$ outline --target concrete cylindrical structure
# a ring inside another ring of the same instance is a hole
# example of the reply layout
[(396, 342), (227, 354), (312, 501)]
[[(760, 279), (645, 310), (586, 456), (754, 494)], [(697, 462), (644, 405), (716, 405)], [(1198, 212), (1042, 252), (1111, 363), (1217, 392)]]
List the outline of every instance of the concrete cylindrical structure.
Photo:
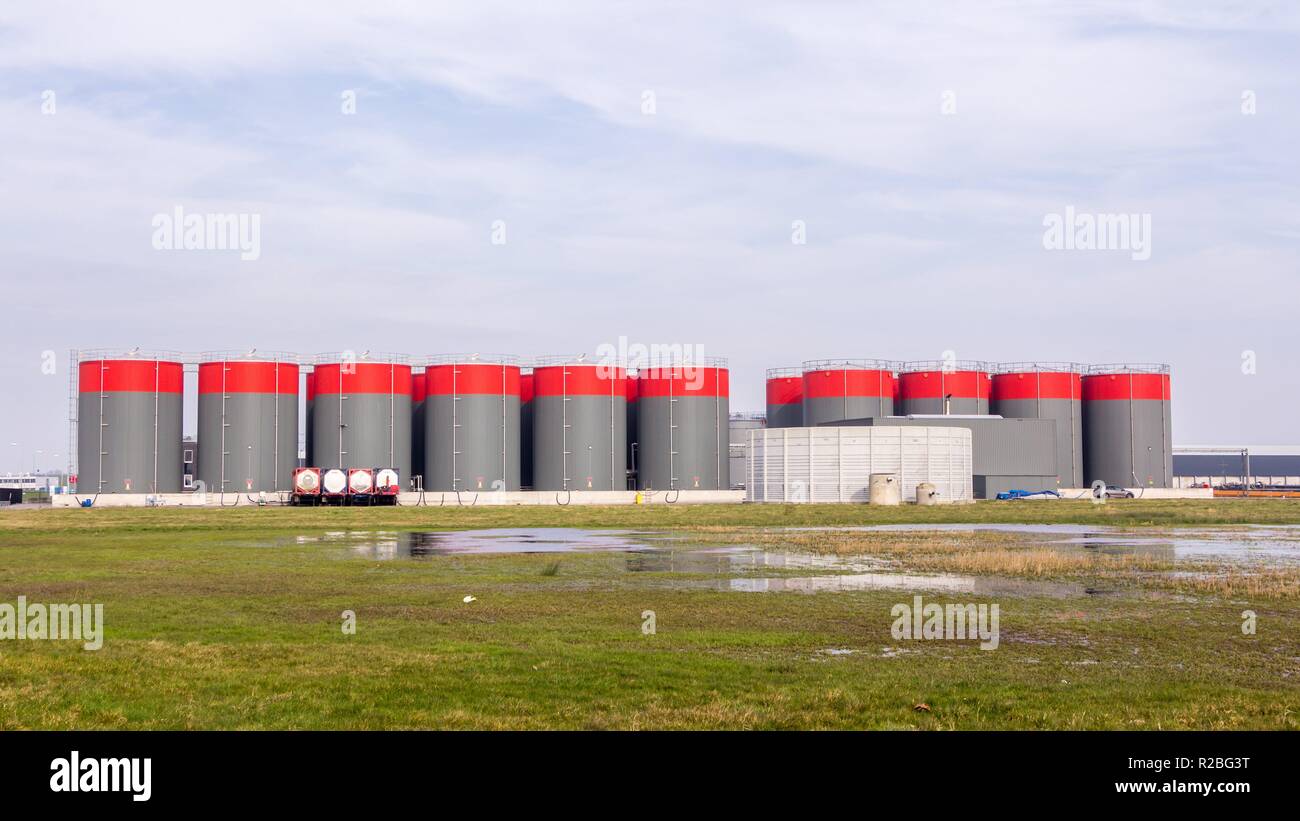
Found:
[(803, 399), (802, 424), (809, 427), (867, 417), (886, 417), (894, 414), (893, 389), (893, 364), (883, 360), (822, 360), (805, 362), (803, 366)]
[(624, 490), (626, 486), (627, 430), (626, 369), (618, 367), (560, 358), (538, 360), (533, 373), (534, 397), (532, 403), (534, 488), (538, 490)]
[(315, 398), (313, 406), (313, 457), (320, 468), (391, 468), (398, 472), (400, 481), (405, 487), (411, 475), (412, 368), (402, 355), (379, 355), (359, 360), (351, 356), (321, 355), (315, 367)]
[(1083, 440), (1084, 444), (1084, 478), (1087, 485), (1099, 480), (1108, 484), (1139, 487), (1172, 487), (1171, 379), (1169, 365), (1123, 365), (1092, 365), (1082, 379)]
[(801, 368), (773, 368), (766, 371), (766, 427), (773, 428), (803, 426), (803, 381)]
[(411, 476), (424, 476), (424, 441), (425, 433), (424, 416), (426, 392), (426, 375), (423, 368), (415, 367), (412, 374), (412, 392), (411, 439), (412, 443), (411, 462)]
[(993, 375), (990, 406), (993, 414), (1009, 418), (1053, 419), (1056, 423), (1057, 454), (1056, 465), (1058, 486), (1074, 488), (1083, 487), (1083, 432), (1081, 386), (1083, 366), (1072, 363), (1007, 363), (999, 366), (998, 372)]
[(930, 361), (904, 363), (900, 368), (898, 390), (901, 406), (898, 410), (899, 415), (986, 415), (990, 413), (991, 372), (993, 368), (989, 363), (974, 361)]
[(533, 426), (534, 374), (530, 368), (521, 372), (520, 381), (520, 483), (523, 488), (534, 488), (534, 433)]
[(209, 492), (291, 491), (293, 471), (297, 464), (299, 367), (296, 356), (289, 354), (264, 354), (254, 358), (237, 354), (205, 354), (198, 370), (198, 440), (203, 451), (198, 467), (198, 477)]
[(178, 354), (114, 354), (95, 352), (86, 354), (78, 364), (78, 471), (76, 484), (78, 493), (176, 493), (182, 490), (182, 465), (183, 365)]
[(452, 355), (431, 358), (426, 365), (425, 434), (425, 489), (436, 491), (517, 491), (520, 487), (520, 424), (521, 370), (514, 357), (477, 355)]
[(637, 380), (638, 454), (638, 488), (648, 490), (706, 490), (729, 489), (729, 372), (723, 359), (709, 359), (703, 364), (673, 364), (640, 369)]
[[(749, 467), (749, 445), (751, 437), (751, 431), (764, 429), (768, 427), (766, 414), (742, 413), (731, 413), (729, 421), (729, 474), (732, 489), (738, 489), (746, 486), (750, 472)], [(796, 424), (789, 427), (798, 427)]]
[(898, 476), (891, 473), (885, 474), (872, 474), (869, 483), (869, 503), (873, 505), (879, 505), (896, 506), (901, 504), (901, 486)]

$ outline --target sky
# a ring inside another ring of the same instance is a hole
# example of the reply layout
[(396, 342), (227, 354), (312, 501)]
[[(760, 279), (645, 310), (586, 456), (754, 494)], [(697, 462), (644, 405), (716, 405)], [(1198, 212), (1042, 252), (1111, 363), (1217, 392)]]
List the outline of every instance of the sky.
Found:
[[(1294, 4), (1153, 2), (1001, 3), (567, 3), (229, 2), (204, 4), (77, 2), (5, 4), (0, 22), (0, 471), (67, 466), (69, 349), (396, 351), (416, 356), (486, 351), (526, 357), (596, 351), (603, 344), (684, 345), (730, 361), (732, 410), (762, 411), (765, 370), (822, 358), (1170, 363), (1175, 445), (1300, 445), (1296, 309), (1300, 302), (1300, 12)], [(257, 249), (165, 248), (156, 223), (178, 209), (188, 215), (233, 214), (258, 221)], [(1051, 242), (1046, 226), (1069, 215), (1072, 239), (1081, 215), (1131, 219), (1133, 233), (1102, 248)]]

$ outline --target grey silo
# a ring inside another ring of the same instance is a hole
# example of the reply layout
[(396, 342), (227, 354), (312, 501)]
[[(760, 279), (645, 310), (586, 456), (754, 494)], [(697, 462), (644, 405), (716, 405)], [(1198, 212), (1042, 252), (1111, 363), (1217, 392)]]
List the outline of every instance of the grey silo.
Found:
[(894, 363), (876, 359), (807, 360), (802, 368), (803, 425), (812, 427), (852, 419), (882, 417), (894, 415), (893, 386)]
[(532, 411), (533, 421), (533, 487), (538, 490), (623, 490), (626, 486), (627, 432), (626, 372), (623, 368), (596, 363), (590, 358), (552, 357), (537, 360), (534, 366)]
[(481, 492), (519, 490), (521, 477), (520, 430), (521, 369), (516, 358), (511, 356), (470, 354), (433, 357), (426, 364), (425, 435), (425, 488), (429, 490)]
[(397, 471), (402, 485), (407, 487), (411, 472), (412, 371), (406, 356), (397, 354), (355, 355), (347, 354), (324, 354), (317, 357), (315, 368), (315, 399), (313, 405), (313, 457), (320, 468), (390, 468)]
[(1161, 364), (1110, 364), (1090, 366), (1082, 379), (1083, 409), (1084, 477), (1086, 485), (1098, 481), (1132, 488), (1172, 486), (1171, 378), (1169, 365)]
[(899, 370), (899, 390), (900, 406), (897, 410), (898, 415), (989, 415), (990, 409), (991, 374), (996, 367), (990, 362), (966, 360), (932, 360), (901, 363)]
[(729, 441), (729, 376), (724, 359), (712, 358), (701, 364), (652, 365), (638, 370), (638, 488), (645, 490), (714, 490), (730, 488)]
[(1076, 363), (1005, 363), (999, 365), (993, 377), (990, 405), (991, 413), (1008, 418), (1054, 419), (1056, 423), (1057, 461), (1058, 482), (1060, 486), (1074, 488), (1083, 486), (1083, 424), (1081, 375), (1085, 367)]
[(784, 427), (798, 427), (803, 425), (803, 391), (802, 368), (783, 367), (768, 369), (766, 373), (766, 426), (775, 428)]
[(299, 370), (296, 355), (284, 353), (206, 353), (201, 358), (198, 376), (198, 435), (205, 452), (198, 466), (198, 476), (206, 490), (218, 493), (290, 491), (293, 470), (297, 463)]
[(178, 353), (141, 352), (85, 351), (78, 355), (77, 446), (78, 471), (77, 492), (84, 494), (113, 493), (174, 493), (182, 491), (182, 435), (184, 366)]

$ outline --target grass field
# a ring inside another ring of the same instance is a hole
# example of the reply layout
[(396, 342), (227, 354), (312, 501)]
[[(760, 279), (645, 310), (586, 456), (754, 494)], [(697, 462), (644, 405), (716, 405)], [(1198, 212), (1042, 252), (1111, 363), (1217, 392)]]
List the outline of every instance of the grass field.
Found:
[[(904, 522), (1080, 522), (1159, 531), (1176, 526), (1300, 523), (1300, 506), (1288, 500), (1233, 500), (1016, 503), (956, 507), (774, 506), (159, 510), (127, 509), (0, 512), (0, 602), (103, 602), (107, 624), (103, 649), (88, 652), (72, 641), (0, 641), (0, 728), (1297, 728), (1300, 724), (1300, 586), (1294, 569), (1233, 570), (1171, 558), (1046, 549), (1030, 536), (998, 533), (785, 533), (776, 528)], [(379, 560), (326, 543), (287, 538), (324, 532), (554, 526), (671, 531), (701, 545), (752, 544), (764, 549), (869, 558), (899, 573), (939, 573), (1106, 588), (1106, 595), (1006, 594), (925, 594), (928, 601), (994, 602), (1001, 609), (1000, 647), (986, 652), (971, 642), (894, 640), (890, 607), (911, 600), (911, 592), (749, 593), (713, 589), (716, 573), (629, 572), (627, 555), (612, 553), (481, 555)], [(1258, 634), (1242, 635), (1242, 613), (1256, 611)], [(345, 609), (356, 612), (356, 635), (340, 630)], [(656, 634), (642, 633), (642, 612), (655, 611)]]

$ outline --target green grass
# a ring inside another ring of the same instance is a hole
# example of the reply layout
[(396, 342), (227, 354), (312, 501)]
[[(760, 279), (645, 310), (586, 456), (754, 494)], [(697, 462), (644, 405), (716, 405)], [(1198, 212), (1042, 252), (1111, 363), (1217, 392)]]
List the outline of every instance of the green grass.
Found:
[[(1139, 583), (1123, 595), (1064, 598), (1000, 596), (1001, 646), (991, 653), (966, 642), (896, 641), (890, 635), (890, 608), (910, 593), (752, 594), (701, 589), (705, 576), (627, 572), (627, 557), (618, 554), (512, 555), (377, 561), (322, 543), (239, 546), (273, 535), (343, 530), (550, 526), (697, 529), (700, 539), (729, 528), (914, 521), (1079, 521), (1134, 526), (1300, 521), (1300, 506), (1282, 501), (1039, 503), (920, 509), (812, 506), (589, 508), (477, 508), (11, 511), (0, 514), (0, 602), (103, 602), (107, 625), (103, 649), (89, 653), (73, 642), (0, 641), (0, 728), (1300, 728), (1300, 605), (1294, 595), (1270, 598), (1181, 593)], [(1240, 613), (1249, 607), (1258, 613), (1259, 634), (1242, 636)], [(927, 601), (992, 601), (979, 595), (927, 595)], [(655, 610), (657, 634), (643, 635), (641, 613)], [(357, 613), (356, 635), (340, 630), (343, 610)], [(907, 550), (886, 553), (905, 570)]]

